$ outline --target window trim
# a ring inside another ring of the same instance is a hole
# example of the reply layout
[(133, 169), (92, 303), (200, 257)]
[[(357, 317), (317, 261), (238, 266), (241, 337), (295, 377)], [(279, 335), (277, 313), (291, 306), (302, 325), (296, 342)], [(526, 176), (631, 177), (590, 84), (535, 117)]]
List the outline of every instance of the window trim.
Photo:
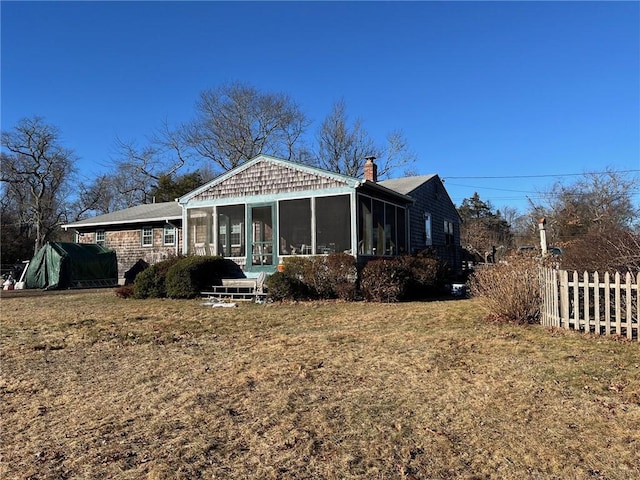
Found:
[(424, 212), (424, 242), (425, 246), (433, 246), (433, 235), (432, 220), (432, 216), (430, 212)]
[(444, 222), (444, 226), (445, 246), (453, 246), (455, 243), (455, 227), (453, 222), (449, 220), (445, 219)]
[[(106, 246), (106, 231), (103, 229), (99, 229), (101, 230), (96, 230), (94, 240), (96, 245)], [(99, 234), (101, 234), (101, 239), (99, 239)]]
[[(174, 225), (166, 224), (163, 227), (163, 246), (175, 246), (176, 242), (176, 232), (177, 230)], [(167, 242), (167, 236), (171, 236), (173, 241)]]
[[(153, 240), (154, 231), (153, 227), (149, 226), (146, 226), (141, 228), (141, 246), (144, 247), (153, 247), (154, 241)], [(145, 230), (150, 230), (150, 235), (145, 235)], [(150, 239), (150, 243), (145, 243), (145, 239)]]

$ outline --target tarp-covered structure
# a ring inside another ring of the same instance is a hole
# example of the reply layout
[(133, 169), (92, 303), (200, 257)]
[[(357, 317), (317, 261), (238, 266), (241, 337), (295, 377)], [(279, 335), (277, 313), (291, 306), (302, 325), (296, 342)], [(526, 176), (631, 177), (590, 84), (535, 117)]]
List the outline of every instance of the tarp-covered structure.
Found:
[(82, 244), (58, 242), (49, 242), (36, 253), (28, 266), (25, 277), (25, 287), (29, 289), (43, 289), (48, 290), (74, 288), (86, 288), (110, 286), (116, 286), (118, 281), (116, 253), (100, 245), (94, 244)]

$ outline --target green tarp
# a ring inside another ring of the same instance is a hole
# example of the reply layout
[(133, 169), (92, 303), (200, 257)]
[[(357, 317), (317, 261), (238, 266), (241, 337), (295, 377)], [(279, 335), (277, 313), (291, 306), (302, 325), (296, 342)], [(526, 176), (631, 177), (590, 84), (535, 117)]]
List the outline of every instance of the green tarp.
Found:
[(55, 242), (49, 242), (36, 253), (28, 266), (25, 277), (25, 288), (50, 290), (72, 288), (85, 288), (117, 285), (117, 261), (115, 252), (99, 245)]

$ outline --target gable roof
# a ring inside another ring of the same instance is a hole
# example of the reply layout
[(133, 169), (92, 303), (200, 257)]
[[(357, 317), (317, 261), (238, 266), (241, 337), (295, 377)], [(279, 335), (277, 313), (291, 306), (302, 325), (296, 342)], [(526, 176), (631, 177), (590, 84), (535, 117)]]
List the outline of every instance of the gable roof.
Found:
[(431, 175), (415, 176), (405, 177), (394, 179), (383, 180), (378, 182), (381, 185), (404, 195), (407, 195), (428, 181), (438, 176), (435, 174), (429, 174)]
[(63, 228), (73, 228), (93, 226), (101, 226), (123, 224), (140, 223), (173, 220), (182, 220), (182, 206), (176, 202), (162, 202), (158, 203), (140, 205), (98, 216), (63, 225)]
[(184, 204), (193, 200), (210, 200), (224, 198), (275, 194), (285, 191), (292, 192), (344, 187), (356, 188), (364, 181), (362, 180), (314, 167), (262, 154), (219, 176), (197, 189), (184, 195), (178, 199), (179, 203)]
[(197, 189), (184, 195), (178, 199), (179, 203), (186, 204), (192, 201), (208, 201), (226, 198), (240, 198), (264, 195), (275, 195), (283, 193), (302, 192), (333, 189), (357, 189), (361, 187), (375, 190), (382, 193), (396, 197), (405, 203), (414, 201), (403, 193), (382, 184), (333, 172), (316, 167), (265, 155), (260, 155), (223, 174)]

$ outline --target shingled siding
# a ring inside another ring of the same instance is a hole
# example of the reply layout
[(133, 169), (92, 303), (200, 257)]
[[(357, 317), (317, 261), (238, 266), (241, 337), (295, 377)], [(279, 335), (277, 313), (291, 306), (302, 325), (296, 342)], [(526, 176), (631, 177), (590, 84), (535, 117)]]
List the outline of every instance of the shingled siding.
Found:
[(215, 185), (191, 199), (195, 201), (204, 201), (225, 198), (233, 198), (279, 194), (286, 192), (299, 192), (344, 187), (346, 184), (328, 176), (324, 176), (261, 160), (250, 168), (238, 172), (227, 180)]
[[(430, 247), (425, 242), (425, 213), (429, 213), (431, 217), (432, 248), (436, 251), (439, 257), (446, 261), (455, 272), (461, 268), (460, 229), (460, 221), (456, 208), (449, 200), (443, 186), (435, 178), (409, 193), (411, 197), (415, 199), (415, 203), (409, 207), (410, 227), (410, 243), (412, 252), (417, 252)], [(446, 245), (444, 226), (445, 220), (454, 223), (454, 244), (450, 246)]]
[[(116, 252), (118, 267), (118, 276), (120, 283), (124, 283), (124, 275), (140, 258), (150, 264), (154, 264), (167, 258), (172, 255), (181, 252), (182, 232), (181, 228), (177, 230), (176, 240), (178, 247), (176, 251), (176, 245), (163, 246), (163, 227), (153, 227), (153, 246), (142, 246), (141, 241), (141, 228), (135, 229), (105, 231), (105, 246), (110, 249)], [(95, 232), (84, 232), (78, 239), (79, 243), (95, 243)]]

